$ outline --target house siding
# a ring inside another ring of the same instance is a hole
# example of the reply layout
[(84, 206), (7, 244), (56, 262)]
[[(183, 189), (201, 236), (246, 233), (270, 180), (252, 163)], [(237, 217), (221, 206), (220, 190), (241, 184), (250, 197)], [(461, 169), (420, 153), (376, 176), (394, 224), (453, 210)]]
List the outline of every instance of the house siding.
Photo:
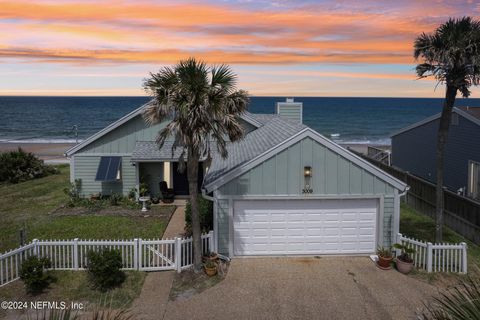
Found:
[(81, 186), (80, 193), (82, 197), (87, 197), (93, 194), (100, 193), (104, 195), (108, 195), (115, 193), (127, 195), (130, 190), (135, 187), (136, 182), (135, 173), (135, 167), (130, 163), (131, 156), (122, 156), (121, 181), (115, 182), (104, 182), (94, 181), (101, 156), (90, 156), (74, 155), (74, 179), (81, 179)]
[[(399, 134), (392, 137), (392, 165), (434, 183), (436, 180), (436, 156), (437, 134), (439, 123), (438, 119)], [(480, 140), (480, 126), (465, 118), (459, 115), (459, 121), (458, 125), (451, 125), (449, 131), (445, 152), (444, 175), (445, 186), (454, 191), (467, 186), (468, 182), (468, 164), (469, 160), (480, 162), (480, 148), (477, 147)]]
[[(304, 196), (307, 200), (309, 196), (345, 197), (362, 196), (378, 197), (384, 201), (378, 206), (383, 209), (383, 220), (382, 225), (377, 227), (377, 231), (383, 230), (378, 239), (380, 245), (388, 246), (392, 244), (394, 207), (394, 188), (389, 184), (310, 138), (306, 138), (301, 141), (280, 152), (247, 172), (222, 186), (217, 190), (217, 195), (221, 198), (244, 196), (302, 196), (304, 181), (303, 171), (305, 166), (311, 166), (313, 175), (310, 182), (313, 191), (311, 195)], [(228, 201), (218, 200), (217, 216), (218, 222), (218, 251), (223, 254), (229, 254), (229, 238)]]
[(81, 149), (78, 153), (86, 153), (90, 154), (99, 153), (131, 153), (135, 147), (136, 141), (155, 141), (159, 131), (164, 128), (167, 122), (163, 122), (149, 127), (144, 121), (141, 115), (138, 115), (127, 122), (108, 133)]

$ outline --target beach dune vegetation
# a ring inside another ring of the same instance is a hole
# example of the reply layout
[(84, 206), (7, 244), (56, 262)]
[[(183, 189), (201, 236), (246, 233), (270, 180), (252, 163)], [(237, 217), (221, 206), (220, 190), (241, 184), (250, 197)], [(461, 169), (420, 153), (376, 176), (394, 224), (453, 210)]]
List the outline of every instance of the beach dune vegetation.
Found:
[(420, 62), (416, 67), (416, 72), (419, 78), (434, 77), (438, 84), (445, 85), (446, 90), (437, 137), (436, 156), (437, 160), (436, 169), (436, 215), (435, 242), (442, 242), (442, 237), (444, 218), (443, 186), (444, 178), (444, 152), (456, 97), (459, 92), (465, 98), (471, 95), (470, 87), (479, 85), (480, 77), (480, 22), (469, 17), (464, 17), (459, 19), (450, 19), (430, 34), (424, 33), (417, 37), (414, 43), (414, 58)]
[(37, 178), (39, 178), (58, 173), (58, 171), (54, 166), (45, 165), (43, 161), (38, 158), (32, 153), (26, 152), (20, 148), (17, 150), (0, 153), (0, 182), (18, 183)]

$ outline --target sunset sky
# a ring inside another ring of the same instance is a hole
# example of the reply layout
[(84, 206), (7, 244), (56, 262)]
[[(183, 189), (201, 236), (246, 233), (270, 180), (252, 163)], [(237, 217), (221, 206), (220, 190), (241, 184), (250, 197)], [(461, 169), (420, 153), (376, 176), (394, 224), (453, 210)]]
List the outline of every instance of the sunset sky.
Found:
[[(0, 95), (143, 95), (141, 80), (162, 66), (172, 64), (183, 58), (194, 56), (210, 63), (229, 63), (239, 75), (239, 87), (247, 90), (253, 95), (304, 96), (369, 96), (430, 97), (443, 95), (443, 87), (438, 87), (434, 92), (435, 82), (427, 80), (416, 80), (414, 71), (415, 63), (412, 54), (413, 39), (422, 32), (430, 32), (449, 17), (480, 16), (480, 1), (405, 0), (397, 1), (344, 0), (334, 1), (295, 1), (291, 0), (265, 1), (244, 0), (204, 1), (22, 1), (0, 1)], [(480, 90), (475, 89), (471, 97), (479, 97)]]

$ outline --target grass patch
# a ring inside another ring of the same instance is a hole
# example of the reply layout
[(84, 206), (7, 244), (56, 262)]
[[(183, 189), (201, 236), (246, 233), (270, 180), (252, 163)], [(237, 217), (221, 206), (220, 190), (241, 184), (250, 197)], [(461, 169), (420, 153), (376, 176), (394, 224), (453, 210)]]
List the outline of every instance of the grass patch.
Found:
[(106, 306), (114, 308), (126, 308), (130, 307), (135, 298), (139, 296), (147, 273), (135, 271), (126, 271), (126, 277), (125, 281), (121, 286), (104, 293), (91, 288), (86, 272), (80, 271), (51, 271), (56, 280), (49, 288), (39, 295), (31, 295), (26, 293), (25, 288), (22, 281), (16, 281), (3, 287), (0, 293), (0, 300), (5, 301), (53, 301), (78, 302), (85, 303), (88, 308), (94, 305), (101, 306)]
[[(406, 236), (415, 238), (421, 240), (434, 243), (435, 227), (434, 220), (427, 216), (418, 213), (403, 202), (401, 206), (400, 227), (400, 232)], [(443, 227), (443, 238), (445, 242), (452, 243), (458, 243), (463, 242), (467, 243), (468, 248), (467, 252), (468, 256), (468, 265), (469, 271), (480, 271), (480, 247), (472, 242), (466, 239), (446, 226)]]
[(22, 228), (26, 229), (28, 242), (34, 238), (43, 239), (117, 239), (140, 238), (161, 238), (175, 206), (154, 206), (148, 213), (143, 213), (138, 209), (130, 209), (117, 206), (107, 206), (93, 212), (87, 208), (68, 208), (64, 206), (69, 199), (62, 189), (69, 187), (69, 165), (58, 165), (59, 174), (16, 184), (0, 184), (0, 219), (2, 223), (0, 230), (0, 253), (19, 246), (19, 233)]

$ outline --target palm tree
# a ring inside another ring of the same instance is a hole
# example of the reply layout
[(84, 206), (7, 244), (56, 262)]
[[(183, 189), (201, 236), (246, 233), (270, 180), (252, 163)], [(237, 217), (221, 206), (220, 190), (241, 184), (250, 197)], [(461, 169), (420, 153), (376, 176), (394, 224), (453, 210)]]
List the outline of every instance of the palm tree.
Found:
[(414, 44), (414, 56), (416, 60), (420, 59), (421, 63), (416, 66), (416, 74), (421, 78), (432, 76), (437, 80), (437, 84), (446, 84), (445, 98), (441, 115), (437, 138), (436, 191), (436, 226), (435, 239), (438, 243), (442, 241), (444, 203), (443, 198), (444, 164), (444, 150), (447, 140), (453, 106), (458, 92), (465, 98), (470, 96), (470, 86), (479, 84), (480, 70), (480, 22), (468, 17), (458, 19), (450, 19), (445, 23), (441, 25), (431, 34), (424, 33), (417, 37)]
[(181, 61), (173, 67), (164, 67), (157, 73), (151, 73), (149, 78), (144, 80), (143, 86), (145, 90), (152, 98), (144, 112), (144, 118), (149, 125), (169, 120), (168, 124), (158, 133), (157, 142), (160, 148), (169, 137), (174, 141), (172, 149), (172, 154), (177, 147), (182, 151), (178, 159), (180, 171), (185, 169), (185, 156), (192, 217), (194, 269), (197, 273), (201, 268), (201, 234), (198, 201), (198, 163), (203, 158), (210, 162), (212, 151), (217, 152), (223, 158), (227, 157), (227, 139), (233, 142), (243, 138), (244, 130), (238, 118), (247, 108), (249, 100), (247, 92), (242, 90), (236, 90), (236, 75), (227, 65), (213, 66), (207, 66), (204, 62), (192, 58)]

